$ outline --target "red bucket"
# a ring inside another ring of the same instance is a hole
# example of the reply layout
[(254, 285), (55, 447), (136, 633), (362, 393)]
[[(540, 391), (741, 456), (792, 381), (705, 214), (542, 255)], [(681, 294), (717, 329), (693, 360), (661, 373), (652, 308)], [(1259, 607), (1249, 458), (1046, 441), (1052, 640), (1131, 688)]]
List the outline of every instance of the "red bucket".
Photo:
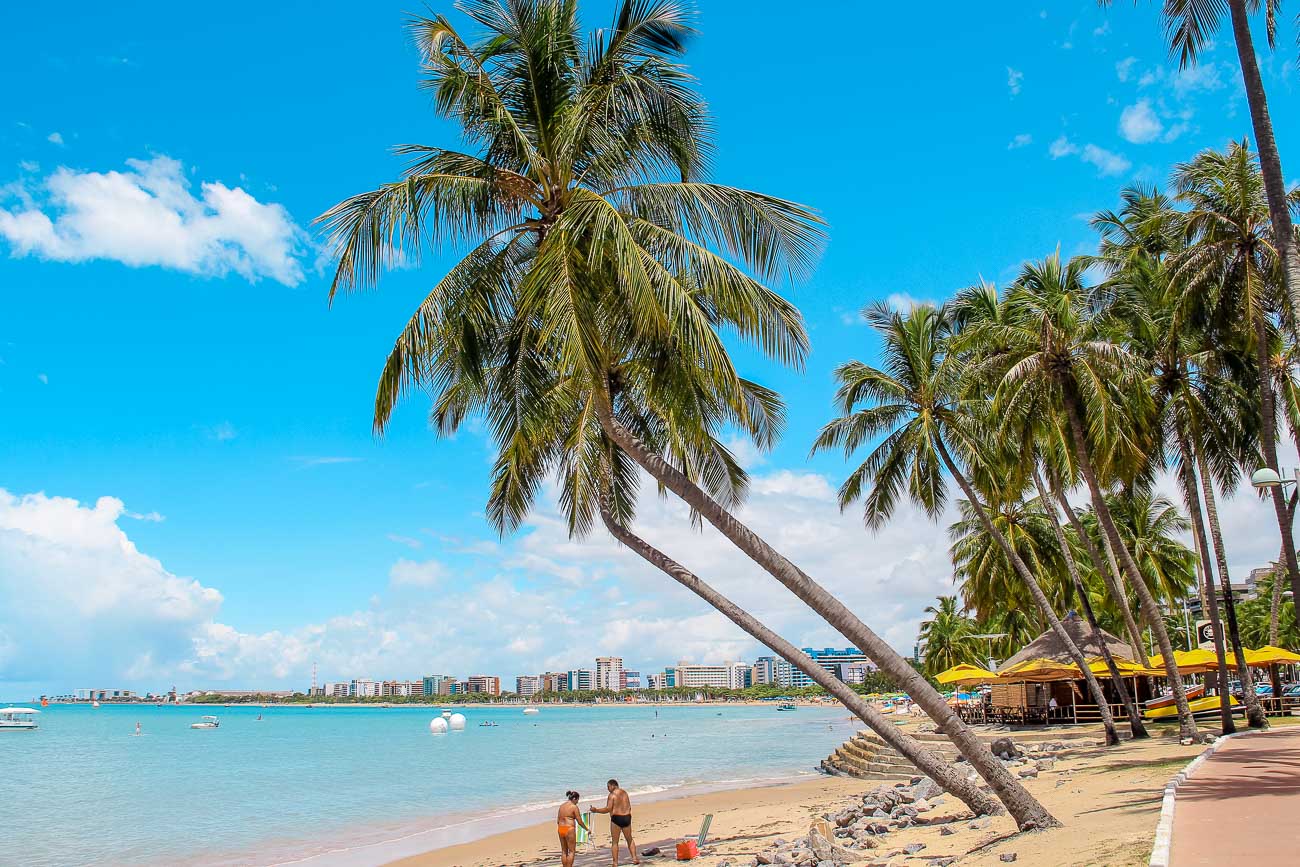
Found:
[(694, 840), (679, 842), (676, 847), (676, 856), (678, 861), (686, 861), (698, 857), (699, 853), (697, 842)]

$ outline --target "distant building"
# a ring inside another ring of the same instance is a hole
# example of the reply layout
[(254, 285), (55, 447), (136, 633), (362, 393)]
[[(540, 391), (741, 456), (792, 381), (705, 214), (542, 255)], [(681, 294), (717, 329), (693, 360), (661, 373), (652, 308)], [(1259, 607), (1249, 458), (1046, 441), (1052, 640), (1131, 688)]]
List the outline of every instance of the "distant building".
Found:
[(349, 696), (356, 698), (380, 697), (382, 684), (366, 678), (351, 680), (349, 687)]
[[(843, 669), (844, 665), (867, 662), (865, 654), (855, 648), (836, 649), (830, 648), (817, 649), (809, 648), (802, 648), (803, 652), (834, 676), (843, 681), (848, 681)], [(797, 688), (813, 685), (813, 681), (801, 671), (793, 671), (790, 685)]]
[(530, 698), (544, 690), (545, 678), (541, 675), (521, 675), (516, 678), (516, 693), (523, 698)]
[(117, 689), (76, 689), (74, 694), (77, 701), (131, 701), (137, 699), (137, 695), (133, 690)]
[(456, 679), (453, 675), (427, 675), (422, 678), (421, 683), (421, 691), (424, 696), (432, 696), (442, 694), (447, 694), (442, 688), (444, 683), (455, 683)]
[(472, 675), (465, 680), (465, 692), (472, 694), (500, 695), (500, 681), (499, 677), (483, 675)]
[(349, 697), (350, 693), (350, 684), (347, 682), (327, 682), (320, 688), (323, 695), (328, 697), (341, 698)]
[(555, 693), (568, 691), (570, 689), (569, 684), (569, 674), (566, 672), (547, 672), (540, 676), (543, 678), (543, 691)]
[(629, 690), (639, 690), (642, 688), (640, 671), (624, 669), (621, 679), (622, 689)]
[(590, 691), (596, 689), (597, 676), (595, 671), (590, 669), (576, 669), (568, 671), (568, 678), (569, 682), (568, 691)]
[(878, 670), (874, 664), (868, 661), (843, 664), (840, 668), (840, 678), (850, 685), (860, 685), (866, 682), (867, 675)]
[(730, 689), (739, 689), (744, 687), (749, 666), (739, 662), (730, 662), (719, 665), (706, 665), (694, 664), (683, 660), (676, 665), (665, 669), (666, 685), (670, 687), (706, 687)]
[(622, 688), (623, 661), (621, 657), (597, 657), (596, 662), (596, 689), (617, 692)]
[(667, 684), (667, 677), (666, 673), (649, 673), (647, 676), (647, 688), (651, 690), (662, 690), (666, 688)]

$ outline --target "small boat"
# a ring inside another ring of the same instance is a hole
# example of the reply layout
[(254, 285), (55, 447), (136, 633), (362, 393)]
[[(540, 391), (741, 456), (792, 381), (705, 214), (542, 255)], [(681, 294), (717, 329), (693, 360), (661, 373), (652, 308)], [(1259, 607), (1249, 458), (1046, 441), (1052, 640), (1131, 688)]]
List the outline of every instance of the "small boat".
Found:
[(782, 712), (796, 711), (798, 709), (797, 706), (791, 703), (786, 703), (777, 706), (777, 711)]
[[(1175, 703), (1175, 699), (1172, 693), (1160, 696), (1147, 701), (1144, 705), (1145, 710), (1148, 711), (1169, 707), (1173, 707)], [(1189, 702), (1202, 697), (1205, 692), (1205, 685), (1202, 684), (1189, 687), (1185, 689), (1185, 694)]]
[(31, 731), (39, 728), (34, 717), (41, 712), (30, 708), (8, 707), (0, 710), (0, 731), (10, 730), (17, 731)]
[(201, 721), (190, 725), (190, 729), (215, 729), (219, 728), (219, 721), (217, 717), (213, 716), (203, 716)]
[(523, 709), (523, 713), (527, 715), (536, 714), (540, 713), (540, 709), (533, 707), (527, 707)]
[(441, 716), (446, 719), (448, 719), (452, 716), (452, 712), (449, 710), (443, 710)]
[(97, 700), (93, 700), (91, 704), (92, 708), (96, 709), (100, 708), (100, 702)]
[[(1193, 716), (1212, 715), (1220, 713), (1220, 701), (1218, 696), (1207, 696), (1203, 696), (1193, 699), (1189, 698), (1188, 704)], [(1170, 719), (1177, 717), (1178, 711), (1172, 700), (1168, 705), (1146, 710), (1143, 715), (1149, 720)], [(1229, 696), (1229, 707), (1236, 707), (1240, 704), (1235, 697)]]

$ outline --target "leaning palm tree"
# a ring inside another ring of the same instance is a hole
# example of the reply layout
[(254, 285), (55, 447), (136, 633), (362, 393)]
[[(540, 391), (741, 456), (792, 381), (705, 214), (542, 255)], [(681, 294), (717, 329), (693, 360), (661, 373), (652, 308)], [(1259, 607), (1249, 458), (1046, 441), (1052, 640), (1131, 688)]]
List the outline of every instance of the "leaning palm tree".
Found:
[(956, 596), (940, 596), (937, 605), (926, 606), (925, 613), (930, 616), (922, 622), (918, 637), (925, 649), (924, 672), (931, 677), (947, 669), (959, 664), (980, 662), (981, 648), (976, 636), (975, 621), (959, 609)]
[[(840, 448), (849, 455), (877, 435), (885, 437), (839, 488), (841, 507), (865, 500), (864, 521), (869, 528), (879, 527), (891, 516), (904, 494), (931, 517), (937, 517), (946, 503), (945, 472), (955, 480), (984, 529), (1011, 566), (1041, 614), (1080, 669), (1101, 716), (1109, 745), (1120, 743), (1105, 694), (1083, 654), (1065, 628), (1033, 571), (994, 522), (988, 505), (973, 483), (970, 463), (997, 465), (977, 403), (964, 397), (960, 357), (946, 353), (951, 321), (949, 311), (922, 304), (904, 315), (879, 302), (868, 307), (862, 314), (883, 339), (884, 368), (877, 368), (855, 361), (840, 366), (835, 373), (840, 383), (837, 398), (842, 415), (825, 425), (812, 449)], [(993, 487), (997, 473), (977, 468)], [(960, 466), (954, 450), (964, 457)]]
[(1182, 739), (1200, 740), (1156, 599), (1147, 586), (1129, 548), (1125, 544), (1101, 488), (1102, 469), (1133, 462), (1128, 456), (1141, 450), (1140, 431), (1149, 426), (1133, 422), (1151, 410), (1141, 402), (1146, 392), (1143, 361), (1108, 339), (1109, 324), (1091, 308), (1082, 277), (1089, 263), (1081, 257), (1062, 263), (1059, 252), (1042, 261), (1027, 263), (1006, 296), (1006, 314), (998, 324), (977, 323), (962, 338), (973, 354), (983, 354), (978, 375), (999, 378), (994, 410), (1002, 413), (1004, 429), (1019, 430), (1033, 417), (1062, 418), (1077, 468), (1086, 485), (1106, 543), (1111, 547), (1159, 644), (1179, 714)]
[[(1164, 0), (1162, 15), (1171, 54), (1178, 54), (1180, 68), (1192, 67), (1212, 44), (1226, 10), (1229, 18), (1246, 93), (1256, 144), (1259, 150), (1268, 212), (1279, 235), (1278, 249), (1284, 284), (1293, 310), (1300, 317), (1300, 255), (1289, 209), (1287, 189), (1249, 22), (1249, 13), (1264, 8), (1267, 41), (1270, 48), (1275, 47), (1276, 22), (1281, 0)], [(1100, 5), (1109, 6), (1112, 0), (1099, 0)]]
[[(415, 19), (412, 24), (437, 110), (460, 125), (473, 153), (423, 146), (403, 146), (415, 159), (401, 180), (346, 200), (323, 215), (339, 261), (332, 291), (371, 284), (394, 255), (416, 256), (424, 243), (469, 245), (471, 251), (438, 282), (401, 332), (380, 378), (375, 410), (376, 429), (382, 433), (398, 400), (413, 387), (434, 390), (440, 424), (455, 428), (475, 390), (499, 448), (489, 516), (507, 531), (520, 523), (546, 473), (564, 461), (561, 501), (576, 535), (590, 529), (600, 508), (601, 479), (618, 477), (610, 506), (619, 522), (629, 518), (637, 466), (689, 506), (871, 658), (936, 721), (1025, 829), (1057, 824), (905, 660), (841, 602), (734, 517), (737, 463), (726, 450), (707, 446), (703, 433), (732, 419), (761, 423), (774, 396), (739, 377), (720, 333), (725, 328), (781, 362), (800, 365), (808, 345), (799, 313), (765, 283), (807, 273), (821, 244), (821, 221), (807, 208), (766, 195), (704, 181), (710, 142), (708, 114), (679, 59), (691, 30), (688, 12), (669, 0), (625, 0), (612, 27), (582, 39), (574, 0), (476, 0), (460, 7), (487, 32), (472, 45), (442, 16)], [(563, 426), (547, 414), (517, 414), (490, 397), (492, 390), (539, 402), (549, 388), (562, 389), (578, 416)], [(594, 430), (617, 446), (601, 465)], [(574, 431), (567, 441), (553, 436), (556, 429)]]

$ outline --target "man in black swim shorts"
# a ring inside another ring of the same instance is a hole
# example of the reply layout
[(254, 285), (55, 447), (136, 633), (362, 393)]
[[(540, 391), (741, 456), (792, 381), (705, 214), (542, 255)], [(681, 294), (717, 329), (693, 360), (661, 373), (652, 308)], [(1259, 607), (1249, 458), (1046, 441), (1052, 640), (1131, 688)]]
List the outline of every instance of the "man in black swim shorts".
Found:
[(611, 823), (612, 847), (612, 867), (618, 867), (620, 836), (624, 837), (634, 865), (639, 865), (640, 861), (632, 835), (632, 823), (630, 797), (626, 791), (620, 787), (616, 779), (610, 779), (607, 783), (608, 797), (606, 805), (602, 807), (591, 806), (592, 812), (609, 814)]

